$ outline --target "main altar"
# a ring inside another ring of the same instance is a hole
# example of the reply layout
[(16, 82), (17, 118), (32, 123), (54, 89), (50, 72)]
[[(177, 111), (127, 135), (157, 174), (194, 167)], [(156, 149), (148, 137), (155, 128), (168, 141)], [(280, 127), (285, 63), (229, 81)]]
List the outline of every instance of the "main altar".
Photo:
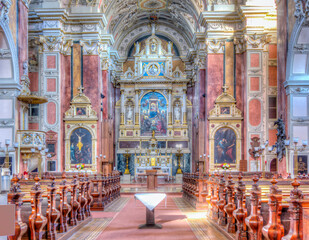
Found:
[(154, 23), (151, 28), (151, 35), (140, 42), (135, 42), (133, 48), (134, 54), (126, 60), (123, 66), (123, 74), (117, 82), (120, 89), (120, 99), (116, 104), (116, 114), (119, 124), (116, 124), (117, 142), (116, 150), (117, 152), (117, 159), (116, 164), (119, 171), (135, 177), (140, 174), (144, 174), (146, 170), (157, 169), (159, 175), (167, 175), (168, 179), (177, 173), (190, 172), (191, 166), (191, 143), (189, 137), (191, 133), (188, 124), (192, 117), (192, 104), (187, 98), (187, 88), (189, 81), (185, 73), (185, 65), (177, 54), (177, 47), (174, 43), (156, 35)]

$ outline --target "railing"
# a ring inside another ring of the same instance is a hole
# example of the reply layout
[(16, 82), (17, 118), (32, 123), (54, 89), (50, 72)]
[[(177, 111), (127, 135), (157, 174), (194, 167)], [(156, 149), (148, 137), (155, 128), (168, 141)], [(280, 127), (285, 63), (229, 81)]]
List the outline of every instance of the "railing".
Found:
[(45, 148), (46, 144), (46, 133), (42, 131), (23, 130), (18, 130), (17, 133), (18, 133), (18, 137), (21, 149), (27, 149), (36, 148), (40, 147)]

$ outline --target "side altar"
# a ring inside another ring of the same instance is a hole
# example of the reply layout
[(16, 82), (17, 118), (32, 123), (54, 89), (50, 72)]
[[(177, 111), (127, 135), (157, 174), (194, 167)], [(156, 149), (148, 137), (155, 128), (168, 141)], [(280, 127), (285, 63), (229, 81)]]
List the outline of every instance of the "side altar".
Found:
[(145, 39), (140, 42), (136, 41), (133, 47), (135, 51), (131, 59), (128, 59), (123, 65), (123, 74), (117, 82), (120, 89), (120, 99), (116, 104), (116, 114), (118, 123), (116, 131), (117, 143), (116, 147), (117, 157), (116, 166), (119, 171), (126, 174), (129, 172), (131, 176), (136, 176), (140, 174), (145, 174), (146, 170), (157, 169), (158, 176), (170, 178), (181, 172), (190, 172), (191, 166), (191, 153), (192, 143), (190, 139), (191, 130), (188, 126), (192, 119), (192, 104), (187, 98), (188, 85), (190, 81), (185, 73), (185, 65), (182, 61), (179, 56), (175, 56), (178, 51), (174, 43), (161, 38), (155, 34), (156, 28), (154, 23), (151, 28), (151, 36)]

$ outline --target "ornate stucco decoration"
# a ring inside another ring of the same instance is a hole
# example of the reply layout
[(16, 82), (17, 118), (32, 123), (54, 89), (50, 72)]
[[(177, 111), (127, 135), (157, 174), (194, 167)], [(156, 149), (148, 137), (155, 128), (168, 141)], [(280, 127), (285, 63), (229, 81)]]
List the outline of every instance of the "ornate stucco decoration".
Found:
[(48, 99), (45, 97), (35, 95), (30, 93), (30, 80), (28, 76), (28, 63), (26, 60), (23, 64), (23, 74), (21, 77), (21, 84), (22, 88), (19, 97), (18, 95), (18, 100), (25, 103), (30, 104), (42, 104), (48, 102)]
[[(242, 136), (241, 132), (242, 120), (242, 112), (238, 109), (236, 105), (236, 101), (234, 97), (226, 92), (227, 86), (223, 87), (224, 91), (220, 96), (218, 96), (215, 102), (215, 106), (209, 113), (209, 141), (210, 157), (209, 170), (213, 171), (220, 166), (224, 162), (220, 162), (216, 153), (220, 150), (217, 149), (222, 147), (219, 142), (218, 144), (217, 133), (224, 132), (224, 131), (234, 135), (235, 142), (227, 143), (235, 153), (230, 152), (233, 157), (235, 158), (233, 162), (228, 162), (231, 166), (232, 169), (237, 170), (239, 169), (239, 162), (241, 159), (241, 140)], [(226, 137), (221, 136), (220, 141), (228, 136), (222, 135)]]
[(254, 33), (253, 35), (245, 35), (244, 38), (246, 41), (248, 48), (252, 48), (254, 49), (258, 48), (262, 48), (267, 44), (271, 42), (271, 36), (266, 34), (258, 34)]
[[(70, 108), (69, 110), (65, 112), (65, 119), (66, 121), (71, 120), (78, 120), (80, 121), (84, 119), (86, 121), (97, 121), (97, 115), (96, 111), (93, 110), (92, 107), (90, 99), (83, 93), (83, 89), (82, 86), (79, 90), (81, 91), (72, 99)], [(82, 115), (78, 114), (77, 108), (85, 108), (85, 114)]]
[(11, 6), (11, 0), (0, 0), (0, 21), (7, 21), (8, 23), (9, 19), (8, 16), (9, 10)]
[[(96, 111), (92, 110), (92, 105), (90, 100), (83, 92), (83, 87), (79, 87), (79, 93), (72, 99), (70, 109), (65, 112), (65, 116), (64, 120), (65, 124), (65, 170), (68, 171), (75, 170), (75, 164), (79, 162), (75, 158), (76, 154), (86, 154), (88, 151), (84, 149), (90, 148), (88, 154), (92, 156), (86, 159), (85, 160), (85, 167), (87, 170), (96, 171), (97, 167), (96, 158), (97, 150), (97, 123), (98, 119)], [(84, 137), (86, 132), (90, 137), (83, 140), (83, 135)], [(74, 142), (74, 136), (78, 138), (78, 142)], [(81, 133), (77, 132), (80, 131)]]
[(212, 39), (213, 40), (208, 40), (206, 41), (207, 51), (209, 53), (223, 53), (225, 42), (224, 40)]

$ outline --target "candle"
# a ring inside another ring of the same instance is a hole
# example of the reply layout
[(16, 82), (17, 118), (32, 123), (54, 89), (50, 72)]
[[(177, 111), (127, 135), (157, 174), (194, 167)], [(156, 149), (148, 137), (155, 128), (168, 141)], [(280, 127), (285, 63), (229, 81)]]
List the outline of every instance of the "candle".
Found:
[(299, 141), (297, 137), (295, 137), (294, 139), (293, 137), (293, 142), (295, 143), (299, 143), (297, 142)]
[(5, 142), (6, 145), (10, 145), (10, 140), (8, 139), (6, 139)]
[(31, 152), (34, 153), (35, 152), (35, 148), (31, 148)]
[(289, 146), (290, 144), (290, 140), (284, 140), (285, 146)]
[(49, 151), (48, 147), (47, 149), (46, 147), (45, 152), (48, 153)]
[(19, 147), (19, 143), (17, 142), (14, 143), (14, 148), (18, 148)]
[(302, 142), (303, 146), (307, 146), (308, 145), (308, 141), (307, 140), (303, 140)]
[(272, 147), (268, 147), (268, 151), (271, 152), (272, 151)]
[(257, 151), (259, 150), (259, 147), (254, 147), (254, 150)]
[(42, 149), (41, 145), (40, 147), (39, 145), (38, 150), (41, 151)]

